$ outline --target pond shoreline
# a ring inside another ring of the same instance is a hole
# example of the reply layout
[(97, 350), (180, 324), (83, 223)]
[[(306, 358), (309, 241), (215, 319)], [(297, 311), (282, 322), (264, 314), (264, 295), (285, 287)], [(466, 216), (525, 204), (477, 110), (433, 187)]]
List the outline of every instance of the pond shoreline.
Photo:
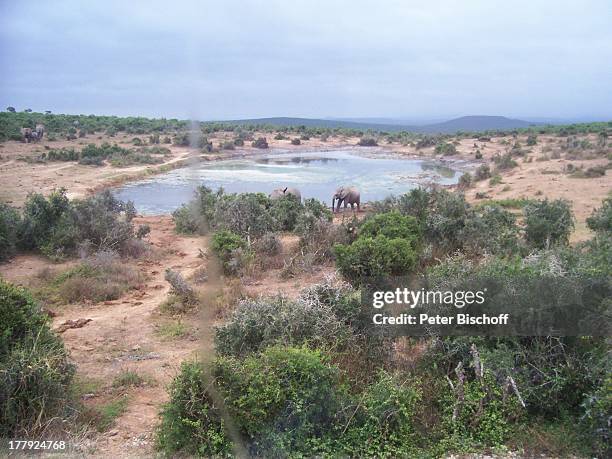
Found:
[(145, 215), (167, 215), (191, 198), (194, 189), (200, 184), (204, 183), (213, 188), (223, 188), (229, 192), (260, 192), (269, 193), (275, 187), (290, 184), (302, 189), (303, 195), (316, 198), (325, 202), (335, 188), (343, 184), (350, 184), (362, 190), (362, 200), (367, 195), (367, 201), (376, 201), (388, 196), (401, 194), (415, 187), (426, 186), (455, 187), (460, 174), (467, 169), (474, 169), (476, 162), (463, 159), (445, 159), (403, 154), (383, 147), (357, 147), (353, 145), (331, 146), (326, 147), (250, 149), (242, 149), (223, 154), (193, 156), (191, 160), (173, 168), (158, 180), (159, 174), (142, 176), (113, 186), (119, 199), (134, 201), (137, 209)]

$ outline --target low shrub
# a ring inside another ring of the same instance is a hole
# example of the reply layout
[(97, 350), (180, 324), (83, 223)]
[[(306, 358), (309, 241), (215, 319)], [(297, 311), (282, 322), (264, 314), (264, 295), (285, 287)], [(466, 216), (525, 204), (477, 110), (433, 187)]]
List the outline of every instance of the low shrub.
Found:
[(17, 210), (4, 203), (0, 203), (0, 261), (3, 261), (11, 257), (15, 254), (18, 245), (19, 231), (21, 224), (21, 216)]
[(169, 389), (170, 401), (163, 406), (161, 413), (161, 421), (157, 433), (156, 445), (158, 449), (169, 455), (178, 452), (185, 454), (206, 457), (229, 457), (232, 453), (232, 443), (227, 433), (221, 409), (222, 402), (210, 397), (209, 382), (204, 366), (196, 362), (182, 362), (181, 370), (171, 384)]
[(359, 236), (372, 237), (376, 237), (382, 235), (391, 239), (398, 238), (406, 239), (414, 246), (418, 245), (421, 235), (421, 229), (419, 223), (415, 217), (400, 214), (398, 211), (393, 211), (389, 212), (376, 214), (364, 220), (359, 229)]
[(116, 253), (109, 251), (102, 251), (94, 254), (75, 267), (63, 272), (53, 281), (53, 285), (57, 288), (60, 299), (66, 303), (74, 303), (80, 301), (91, 301), (96, 302), (114, 300), (118, 299), (123, 293), (140, 285), (142, 277), (138, 270), (122, 262)]
[(197, 297), (193, 288), (184, 278), (180, 273), (169, 268), (167, 268), (164, 277), (171, 287), (170, 294), (175, 296), (186, 307), (193, 305), (197, 302)]
[(464, 243), (463, 246), (465, 251), (471, 254), (483, 255), (484, 254), (494, 254), (507, 255), (518, 252), (519, 246), (519, 228), (516, 223), (516, 216), (512, 213), (498, 206), (484, 206), (476, 211), (470, 213), (470, 217), (466, 220), (465, 225), (461, 232)]
[(308, 345), (314, 347), (333, 348), (346, 347), (351, 337), (351, 331), (336, 314), (331, 306), (318, 301), (298, 300), (290, 300), (280, 297), (252, 300), (241, 300), (224, 325), (216, 328), (215, 347), (220, 355), (242, 356), (261, 351), (270, 345), (281, 344), (291, 346)]
[(490, 167), (486, 164), (481, 164), (476, 170), (474, 174), (474, 179), (477, 181), (485, 180), (491, 177), (491, 172)]
[(268, 144), (266, 139), (265, 137), (261, 137), (256, 140), (252, 142), (252, 146), (256, 148), (265, 149), (269, 148), (268, 147)]
[(136, 212), (131, 202), (125, 203), (116, 199), (109, 190), (86, 199), (69, 201), (63, 188), (51, 193), (48, 198), (36, 193), (30, 194), (26, 200), (23, 210), (23, 217), (18, 227), (19, 247), (25, 250), (37, 250), (52, 258), (59, 258), (76, 254), (78, 247), (85, 243), (95, 251), (111, 249), (123, 252), (135, 238), (134, 227), (131, 221)]
[(273, 233), (265, 233), (255, 244), (255, 248), (256, 252), (263, 255), (267, 257), (272, 257), (276, 256), (280, 254), (282, 250), (282, 244), (278, 236)]
[(465, 190), (471, 187), (473, 182), (472, 175), (468, 172), (466, 172), (460, 176), (458, 183), (458, 188), (461, 190)]
[(391, 239), (383, 235), (373, 237), (358, 237), (351, 245), (338, 244), (334, 246), (337, 267), (341, 274), (350, 282), (355, 285), (378, 280), (386, 276), (398, 276), (407, 274), (415, 267), (418, 257), (411, 241), (399, 238)]
[(586, 222), (588, 227), (593, 231), (597, 233), (608, 234), (612, 234), (612, 198), (606, 198), (603, 202), (601, 207), (593, 211), (590, 217), (587, 218)]
[(298, 138), (294, 138), (291, 140), (291, 144), (294, 145), (299, 145), (301, 144), (301, 140)]
[(567, 244), (569, 240), (569, 236), (574, 227), (574, 223), (569, 201), (561, 199), (551, 201), (547, 200), (535, 201), (531, 202), (525, 206), (523, 211), (525, 223), (525, 237), (528, 243), (537, 248), (548, 248), (553, 245), (558, 244)]
[(492, 159), (496, 166), (496, 170), (501, 171), (511, 169), (517, 167), (518, 163), (512, 158), (512, 154), (509, 152), (501, 156), (498, 152)]
[(444, 156), (450, 156), (455, 155), (457, 154), (457, 150), (455, 146), (451, 143), (449, 143), (444, 142), (436, 145), (435, 150), (435, 154), (440, 154)]
[(377, 140), (373, 138), (369, 138), (363, 137), (358, 141), (358, 146), (371, 147), (378, 146)]
[(34, 438), (52, 423), (62, 423), (71, 413), (73, 402), (70, 398), (70, 389), (75, 369), (69, 362), (67, 353), (60, 338), (51, 331), (47, 317), (41, 311), (27, 291), (0, 280), (0, 438)]
[(279, 229), (286, 231), (293, 231), (296, 225), (299, 216), (303, 209), (299, 199), (295, 196), (291, 194), (285, 194), (279, 198), (272, 200), (269, 207), (272, 218), (277, 222)]
[(251, 253), (246, 240), (239, 235), (226, 230), (222, 230), (214, 234), (212, 238), (211, 247), (213, 251), (219, 259), (222, 265), (224, 273), (230, 275), (237, 275), (245, 268), (248, 263)]
[(495, 186), (503, 183), (501, 175), (497, 174), (496, 173), (489, 181), (489, 185), (491, 186)]

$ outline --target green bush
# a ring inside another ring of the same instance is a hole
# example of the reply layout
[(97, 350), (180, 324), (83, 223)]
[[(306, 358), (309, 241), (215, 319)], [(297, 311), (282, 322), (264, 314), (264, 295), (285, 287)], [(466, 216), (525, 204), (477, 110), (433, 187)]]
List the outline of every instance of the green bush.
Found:
[(586, 218), (587, 226), (593, 231), (597, 233), (608, 234), (612, 233), (612, 198), (606, 198), (603, 202), (601, 207), (593, 211), (590, 217)]
[(247, 242), (239, 235), (226, 230), (221, 230), (213, 235), (211, 245), (212, 250), (220, 260), (225, 273), (234, 275), (239, 273), (244, 267), (243, 256), (249, 252)]
[(303, 454), (310, 456), (317, 453), (317, 442), (325, 442), (341, 424), (342, 415), (341, 407), (347, 394), (340, 382), (340, 373), (320, 352), (301, 348), (269, 347), (259, 355), (247, 356), (243, 361), (228, 357), (218, 359), (215, 368), (215, 378), (224, 395), (227, 409), (236, 426), (249, 440), (249, 449), (253, 455), (265, 457)]
[(216, 328), (215, 347), (220, 355), (242, 356), (262, 350), (271, 345), (281, 344), (291, 346), (307, 345), (317, 347), (329, 348), (346, 346), (351, 336), (350, 329), (343, 322), (343, 318), (336, 317), (334, 310), (329, 304), (304, 299), (290, 300), (280, 297), (254, 300), (244, 300), (240, 302), (225, 324)]
[(402, 215), (397, 211), (390, 212), (377, 214), (364, 220), (359, 229), (359, 235), (367, 237), (375, 237), (379, 235), (385, 236), (391, 239), (398, 238), (406, 239), (416, 246), (421, 236), (421, 229), (416, 217)]
[(80, 153), (76, 151), (72, 148), (68, 149), (69, 148), (64, 148), (60, 149), (53, 149), (47, 152), (47, 159), (50, 161), (78, 161), (81, 157)]
[[(247, 356), (243, 361), (230, 357), (218, 358), (212, 365), (215, 389), (223, 396), (224, 409), (234, 428), (244, 441), (251, 455), (262, 457), (284, 457), (290, 452), (293, 456), (317, 454), (328, 443), (343, 419), (341, 407), (347, 394), (340, 382), (340, 374), (337, 368), (329, 363), (319, 352), (300, 348), (270, 347), (260, 354)], [(171, 386), (171, 399), (162, 412), (162, 421), (158, 434), (158, 447), (168, 454), (180, 452), (205, 456), (225, 456), (231, 453), (231, 444), (225, 429), (226, 425), (209, 387), (205, 371), (199, 363), (183, 364), (181, 372)]]
[(417, 258), (417, 249), (420, 244), (421, 234), (421, 226), (415, 217), (403, 215), (397, 211), (391, 211), (377, 214), (366, 219), (361, 225), (357, 239), (351, 245), (341, 244), (335, 244), (334, 249), (337, 266), (342, 275), (352, 284), (357, 285), (371, 281), (379, 280), (385, 276), (394, 276), (408, 274), (416, 264)]
[(425, 222), (434, 193), (422, 188), (416, 188), (398, 197), (394, 196), (388, 197), (381, 201), (376, 201), (370, 204), (375, 213), (381, 213), (393, 211), (397, 211), (404, 215), (414, 216), (422, 224)]
[(409, 240), (399, 238), (391, 239), (382, 235), (374, 237), (359, 237), (351, 245), (338, 244), (334, 246), (334, 250), (336, 258), (336, 264), (341, 274), (352, 284), (359, 285), (365, 282), (379, 280), (385, 276), (398, 276), (407, 274), (415, 267), (418, 257), (413, 243)]
[(49, 423), (66, 418), (69, 414), (71, 401), (69, 397), (74, 368), (70, 363), (62, 342), (50, 329), (47, 318), (33, 300), (27, 291), (0, 280), (0, 438), (15, 438), (26, 434), (30, 438), (47, 427)]
[(562, 199), (551, 201), (547, 200), (535, 201), (528, 204), (524, 207), (525, 233), (525, 237), (528, 243), (537, 248), (547, 248), (556, 244), (567, 244), (572, 230), (574, 226), (573, 218), (569, 202)]
[[(588, 311), (595, 312), (595, 318), (607, 313), (609, 306), (607, 302), (610, 295), (609, 266), (595, 267), (604, 260), (587, 260), (594, 255), (580, 248), (534, 253), (527, 259), (489, 257), (482, 263), (473, 263), (462, 257), (445, 262), (428, 270), (429, 289), (445, 291), (488, 291), (483, 306), (472, 305), (470, 314), (498, 310), (522, 312), (537, 311), (540, 318), (565, 316), (570, 321)], [(606, 373), (606, 338), (580, 337), (525, 336), (521, 337), (468, 337), (446, 338), (436, 350), (443, 357), (436, 365), (450, 373), (460, 360), (466, 369), (472, 362), (470, 345), (476, 343), (481, 359), (500, 381), (510, 376), (514, 378), (530, 414), (556, 419), (562, 414), (578, 415), (584, 395), (597, 387)]]
[(456, 155), (457, 153), (456, 147), (452, 143), (448, 143), (444, 142), (436, 145), (435, 150), (435, 154), (440, 154), (444, 156), (449, 156)]
[(307, 238), (315, 232), (317, 227), (317, 223), (321, 221), (328, 222), (332, 222), (332, 213), (326, 205), (316, 199), (310, 198), (304, 201), (303, 211), (296, 217), (295, 232), (303, 238)]
[(487, 253), (492, 254), (508, 255), (516, 252), (519, 247), (519, 229), (516, 223), (516, 219), (515, 215), (499, 206), (492, 206), (488, 205), (482, 207), (476, 211), (471, 212), (469, 216), (465, 221), (465, 225), (461, 232), (461, 238), (463, 242), (463, 248), (469, 253), (482, 255)]
[(484, 180), (491, 177), (491, 173), (490, 168), (487, 164), (481, 164), (476, 170), (474, 176), (474, 180), (479, 181)]
[(21, 218), (18, 211), (4, 203), (0, 203), (0, 262), (12, 257), (15, 253), (18, 245), (19, 229), (21, 225)]
[(496, 171), (501, 171), (511, 169), (518, 166), (518, 163), (512, 158), (512, 154), (509, 152), (501, 156), (498, 152), (492, 159), (496, 166)]
[[(512, 432), (512, 424), (521, 415), (521, 408), (516, 397), (512, 395), (505, 397), (503, 387), (496, 379), (493, 373), (485, 369), (482, 379), (468, 377), (467, 381), (463, 384), (464, 398), (455, 421), (452, 418), (457, 395), (447, 386), (447, 390), (441, 398), (441, 404), (443, 408), (443, 424), (446, 437), (444, 443), (454, 444), (454, 448), (464, 448), (469, 444), (472, 449), (476, 446), (483, 447), (502, 447)], [(456, 380), (453, 384), (460, 384)]]
[(472, 175), (468, 172), (466, 172), (460, 176), (458, 183), (458, 188), (461, 190), (465, 190), (471, 187), (473, 182), (473, 180)]
[(113, 249), (121, 252), (128, 251), (131, 241), (135, 238), (132, 220), (135, 210), (131, 202), (125, 203), (116, 199), (109, 190), (86, 199), (69, 201), (63, 188), (52, 192), (47, 199), (39, 193), (30, 194), (26, 200), (23, 210), (23, 217), (19, 225), (19, 247), (26, 250), (38, 250), (53, 259), (75, 254), (79, 245), (84, 243), (95, 250)]
[(224, 422), (219, 406), (210, 395), (208, 388), (209, 383), (202, 365), (195, 362), (183, 362), (179, 373), (173, 381), (169, 388), (170, 400), (163, 407), (161, 413), (161, 421), (157, 434), (157, 448), (161, 450), (168, 455), (178, 452), (185, 454), (203, 457), (230, 457), (232, 452), (232, 444), (226, 432)]
[(469, 205), (462, 194), (452, 193), (445, 191), (438, 191), (433, 194), (430, 206), (428, 210), (425, 226), (425, 238), (440, 250), (450, 252), (462, 247), (463, 243), (462, 232), (470, 215), (471, 210)]
[(212, 220), (217, 228), (228, 230), (246, 237), (259, 237), (266, 233), (277, 229), (277, 223), (271, 214), (269, 210), (271, 206), (270, 199), (262, 193), (240, 193), (242, 194), (222, 195), (216, 203), (214, 216)]
[(64, 189), (53, 191), (47, 199), (41, 194), (35, 193), (28, 195), (23, 208), (23, 218), (20, 230), (20, 236), (22, 248), (26, 249), (43, 248), (49, 243), (57, 228), (69, 217), (70, 210), (70, 204)]
[(373, 383), (365, 387), (359, 398), (359, 403), (355, 409), (353, 418), (349, 421), (348, 428), (339, 441), (342, 448), (342, 455), (349, 457), (416, 457), (424, 453), (417, 448), (419, 441), (416, 425), (417, 417), (420, 412), (421, 391), (414, 386), (414, 381), (410, 384), (406, 381), (401, 381), (399, 376), (393, 376), (381, 371)]
[(285, 194), (279, 198), (271, 201), (270, 210), (271, 216), (277, 223), (279, 228), (284, 231), (293, 231), (296, 225), (297, 220), (302, 210), (302, 206), (299, 199), (295, 196), (291, 194)]

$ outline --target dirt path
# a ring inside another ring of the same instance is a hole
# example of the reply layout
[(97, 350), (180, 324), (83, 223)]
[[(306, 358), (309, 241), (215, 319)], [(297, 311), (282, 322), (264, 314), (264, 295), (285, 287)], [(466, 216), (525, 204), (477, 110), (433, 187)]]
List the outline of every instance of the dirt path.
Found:
[(167, 385), (176, 374), (182, 361), (192, 356), (197, 352), (208, 352), (213, 344), (199, 340), (201, 328), (207, 325), (199, 323), (199, 315), (188, 316), (184, 320), (190, 331), (188, 336), (169, 340), (159, 335), (155, 328), (163, 319), (157, 311), (158, 306), (166, 299), (169, 288), (164, 279), (165, 268), (170, 267), (187, 277), (197, 268), (206, 264), (205, 260), (198, 257), (198, 250), (207, 244), (204, 238), (178, 236), (174, 234), (171, 217), (141, 217), (137, 223), (149, 223), (151, 227), (151, 242), (163, 252), (163, 258), (153, 262), (139, 262), (140, 269), (149, 276), (142, 290), (132, 291), (117, 300), (88, 306), (76, 305), (60, 309), (54, 320), (55, 327), (67, 320), (92, 319), (85, 327), (65, 331), (62, 336), (78, 369), (76, 375), (89, 381), (98, 381), (104, 388), (101, 395), (94, 392), (84, 403), (96, 406), (105, 397), (103, 393), (116, 376), (127, 370), (136, 372), (148, 381), (144, 386), (121, 390), (127, 397), (127, 409), (116, 420), (110, 430), (99, 435), (91, 444), (94, 456), (115, 457), (153, 456), (153, 432), (158, 420), (160, 405), (167, 400)]

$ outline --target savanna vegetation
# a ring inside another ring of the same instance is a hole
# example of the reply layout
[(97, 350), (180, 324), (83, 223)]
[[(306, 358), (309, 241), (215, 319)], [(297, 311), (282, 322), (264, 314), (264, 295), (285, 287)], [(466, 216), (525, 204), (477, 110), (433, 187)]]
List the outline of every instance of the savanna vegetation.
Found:
[[(375, 278), (399, 275), (427, 282), (429, 288), (455, 291), (472, 289), (484, 279), (497, 287), (497, 301), (517, 301), (562, 302), (571, 296), (609, 315), (611, 238), (609, 198), (588, 221), (596, 237), (573, 247), (567, 244), (574, 223), (569, 203), (562, 200), (528, 201), (517, 210), (492, 202), (472, 207), (461, 194), (440, 190), (419, 189), (372, 204), (366, 218), (333, 225), (326, 206), (311, 199), (302, 205), (290, 196), (273, 202), (264, 195), (215, 193), (202, 186), (193, 201), (174, 214), (177, 231), (212, 233), (212, 251), (221, 261), (226, 276), (253, 276), (247, 268), (260, 250), (277, 256), (282, 232), (293, 231), (301, 237), (295, 253), (320, 263), (334, 263), (342, 278), (309, 287), (295, 300), (279, 297), (241, 300), (230, 309), (215, 335), (216, 356), (211, 362), (186, 361), (170, 389), (170, 400), (162, 409), (157, 445), (164, 454), (283, 456), (437, 457), (446, 454), (488, 450), (559, 455), (605, 455), (609, 453), (609, 346), (605, 338), (593, 336), (569, 337), (539, 336), (517, 337), (397, 337), (371, 326), (371, 311), (361, 301), (361, 292)], [(552, 288), (545, 294), (538, 290), (544, 277)]]
[[(437, 189), (422, 189), (369, 204), (363, 219), (348, 214), (334, 222), (327, 205), (311, 198), (301, 202), (290, 194), (274, 200), (262, 193), (233, 194), (201, 186), (192, 201), (173, 212), (176, 233), (211, 236), (207, 256), (217, 259), (226, 289), (274, 270), (285, 280), (311, 274), (324, 267), (337, 272), (337, 276), (307, 288), (292, 300), (281, 296), (250, 298), (239, 292), (213, 299), (219, 321), (214, 331), (214, 356), (210, 361), (186, 360), (169, 389), (170, 398), (161, 411), (155, 444), (162, 455), (227, 456), (246, 453), (255, 456), (439, 457), (454, 453), (516, 451), (525, 455), (604, 457), (610, 454), (610, 374), (609, 341), (599, 336), (449, 337), (396, 337), (371, 326), (372, 312), (362, 302), (362, 295), (373, 282), (393, 276), (407, 278), (430, 289), (469, 291), (485, 282), (495, 288), (497, 302), (514, 301), (543, 308), (552, 303), (577, 307), (585, 304), (609, 316), (612, 245), (612, 201), (608, 197), (586, 222), (593, 237), (575, 245), (568, 244), (575, 224), (570, 203), (562, 199), (482, 199), (471, 205), (463, 194)], [(149, 253), (148, 227), (134, 225), (135, 208), (107, 192), (72, 201), (61, 188), (48, 195), (30, 193), (21, 209), (0, 203), (0, 262), (20, 253), (36, 253), (55, 261), (73, 260), (70, 269), (49, 272), (31, 292), (0, 280), (0, 437), (33, 436), (74, 415), (74, 371), (60, 338), (52, 332), (42, 306), (79, 302), (92, 303), (115, 300), (144, 282), (142, 273), (125, 261)], [(248, 145), (265, 150), (269, 138), (297, 146), (312, 139), (354, 136), (361, 147), (391, 144), (409, 145), (442, 156), (454, 156), (461, 138), (485, 143), (503, 134), (498, 153), (461, 179), (460, 190), (468, 190), (480, 182), (501, 186), (505, 176), (526, 161), (608, 159), (610, 123), (534, 127), (522, 130), (433, 135), (317, 127), (193, 122), (177, 120), (60, 115), (11, 111), (0, 113), (0, 140), (21, 140), (20, 128), (45, 123), (49, 140), (74, 140), (84, 136), (130, 134), (129, 146), (107, 143), (46, 149), (35, 161), (73, 161), (97, 166), (159, 163), (169, 151), (160, 144), (197, 147), (203, 154)], [(162, 273), (171, 290), (166, 301), (159, 305), (160, 314), (180, 319), (159, 325), (156, 332), (166, 340), (188, 335), (188, 325), (180, 318), (204, 305), (196, 285), (207, 282), (207, 272), (196, 272), (188, 279), (170, 267)], [(126, 408), (127, 399), (121, 395), (91, 414), (99, 431), (105, 431)], [(562, 172), (575, 179), (605, 177), (609, 166), (568, 166)], [(139, 374), (125, 373), (112, 382), (114, 390), (147, 384)], [(546, 135), (559, 137), (543, 148)], [(542, 157), (532, 155), (534, 146), (542, 147)], [(474, 142), (474, 159), (484, 159)]]

